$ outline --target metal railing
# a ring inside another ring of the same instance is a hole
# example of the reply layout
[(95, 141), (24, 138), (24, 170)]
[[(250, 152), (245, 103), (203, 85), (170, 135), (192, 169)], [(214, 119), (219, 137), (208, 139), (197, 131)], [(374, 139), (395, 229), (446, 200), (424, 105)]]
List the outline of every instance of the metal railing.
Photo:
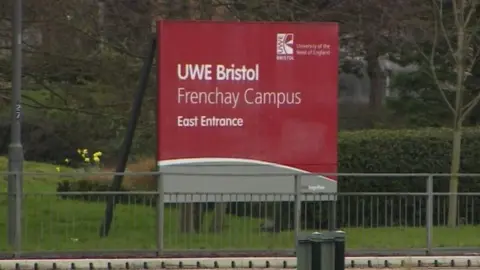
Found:
[[(347, 231), (347, 248), (350, 253), (396, 250), (419, 249), (432, 254), (436, 250), (474, 250), (480, 243), (474, 236), (480, 228), (480, 192), (458, 193), (458, 226), (452, 229), (447, 226), (449, 192), (434, 192), (434, 180), (448, 175), (410, 174), (348, 174), (352, 177), (414, 177), (425, 183), (425, 192), (359, 192), (313, 193), (296, 189), (289, 193), (175, 193), (162, 191), (161, 177), (156, 177), (156, 190), (146, 191), (56, 191), (58, 183), (68, 179), (74, 182), (85, 178), (86, 174), (58, 174), (24, 173), (24, 190), (22, 194), (0, 193), (0, 231), (7, 231), (7, 211), (7, 203), (14, 202), (21, 211), (21, 221), (18, 225), (15, 245), (8, 245), (7, 237), (0, 238), (0, 252), (18, 255), (39, 252), (109, 252), (113, 251), (152, 252), (159, 254), (171, 252), (200, 252), (293, 251), (296, 237), (305, 232), (338, 228)], [(116, 204), (111, 234), (103, 238), (99, 237), (100, 225), (105, 213), (105, 202), (114, 195)], [(158, 176), (158, 173), (125, 173), (133, 178), (147, 175)], [(460, 175), (476, 179), (480, 175)], [(301, 181), (301, 177), (292, 177), (292, 181)]]

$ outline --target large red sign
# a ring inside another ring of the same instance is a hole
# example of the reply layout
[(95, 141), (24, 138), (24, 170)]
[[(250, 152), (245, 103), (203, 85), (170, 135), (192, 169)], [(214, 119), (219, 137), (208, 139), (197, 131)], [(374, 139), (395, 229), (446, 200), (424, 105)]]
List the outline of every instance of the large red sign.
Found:
[(337, 120), (338, 26), (333, 23), (275, 23), (253, 22), (243, 23), (231, 22), (158, 21), (158, 155), (159, 161), (187, 159), (216, 158), (242, 159), (283, 165), (310, 172), (325, 173), (335, 173), (337, 165)]

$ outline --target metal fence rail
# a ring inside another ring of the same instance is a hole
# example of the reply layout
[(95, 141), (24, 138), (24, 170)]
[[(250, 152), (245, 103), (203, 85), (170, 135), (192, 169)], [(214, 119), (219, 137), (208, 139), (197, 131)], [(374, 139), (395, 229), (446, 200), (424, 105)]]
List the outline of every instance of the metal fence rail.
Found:
[[(447, 228), (448, 198), (450, 193), (434, 192), (433, 187), (434, 178), (430, 175), (425, 182), (425, 192), (343, 192), (333, 193), (303, 192), (298, 189), (291, 193), (165, 193), (160, 188), (150, 191), (57, 191), (57, 184), (63, 181), (59, 178), (51, 179), (38, 174), (27, 175), (23, 194), (0, 193), (0, 215), (7, 217), (7, 205), (10, 200), (21, 204), (21, 220), (17, 245), (9, 246), (6, 236), (0, 243), (0, 252), (19, 255), (31, 252), (80, 252), (147, 251), (163, 254), (174, 251), (192, 252), (197, 251), (221, 252), (226, 251), (277, 251), (294, 250), (296, 236), (305, 232), (338, 228), (347, 231), (348, 250), (362, 252), (415, 249), (432, 252), (438, 249), (449, 250), (474, 249), (480, 245), (475, 236), (480, 228), (480, 192), (458, 193), (458, 227)], [(99, 237), (100, 225), (105, 213), (105, 201), (113, 196), (116, 202), (115, 213), (111, 234), (103, 239)], [(0, 230), (5, 231), (8, 225), (5, 218), (0, 220)], [(48, 189), (44, 183), (54, 181)], [(186, 198), (197, 198), (185, 204)]]

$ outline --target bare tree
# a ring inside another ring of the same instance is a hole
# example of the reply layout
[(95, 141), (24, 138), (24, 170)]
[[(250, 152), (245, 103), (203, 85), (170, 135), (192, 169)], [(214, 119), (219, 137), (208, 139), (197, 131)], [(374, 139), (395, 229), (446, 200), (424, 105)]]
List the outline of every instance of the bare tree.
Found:
[(446, 105), (451, 112), (453, 120), (452, 127), (452, 147), (449, 188), (449, 201), (448, 226), (453, 227), (457, 225), (457, 213), (459, 177), (461, 158), (462, 128), (463, 122), (480, 100), (480, 84), (471, 82), (473, 69), (479, 65), (480, 49), (480, 17), (479, 10), (480, 0), (432, 0), (431, 7), (432, 15), (425, 27), (431, 30), (431, 39), (429, 52), (423, 52), (419, 45), (421, 41), (416, 42), (418, 50), (423, 57), (424, 63), (428, 68), (428, 72)]

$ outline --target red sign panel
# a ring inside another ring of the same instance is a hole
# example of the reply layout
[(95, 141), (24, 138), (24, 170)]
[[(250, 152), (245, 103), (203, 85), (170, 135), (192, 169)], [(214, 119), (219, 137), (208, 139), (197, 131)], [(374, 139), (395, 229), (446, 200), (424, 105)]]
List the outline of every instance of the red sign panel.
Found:
[(292, 167), (310, 172), (335, 173), (337, 165), (337, 122), (338, 26), (333, 23), (290, 23), (158, 21), (158, 161), (185, 159), (214, 158), (245, 159), (272, 163)]

